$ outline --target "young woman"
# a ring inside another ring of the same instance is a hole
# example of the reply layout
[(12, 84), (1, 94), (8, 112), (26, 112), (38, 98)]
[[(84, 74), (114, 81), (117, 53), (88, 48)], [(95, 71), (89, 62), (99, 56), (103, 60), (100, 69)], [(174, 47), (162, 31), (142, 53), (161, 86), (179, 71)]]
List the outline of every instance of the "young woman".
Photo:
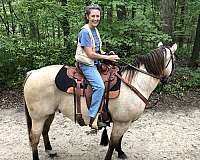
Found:
[[(97, 5), (91, 5), (86, 7), (85, 12), (85, 24), (81, 29), (78, 36), (78, 42), (77, 46), (76, 55), (75, 57), (77, 62), (79, 62), (79, 64), (80, 68), (84, 75), (91, 85), (93, 90), (91, 104), (89, 110), (90, 121), (90, 125), (93, 129), (93, 125), (94, 120), (97, 115), (101, 103), (105, 88), (104, 83), (97, 69), (99, 64), (101, 63), (98, 61), (103, 59), (112, 61), (116, 61), (120, 58), (116, 55), (106, 55), (104, 54), (106, 53), (101, 50), (101, 44), (102, 44), (99, 32), (98, 31), (97, 27), (100, 21), (101, 15), (101, 8)], [(98, 127), (103, 127), (106, 125), (105, 124), (101, 122)]]

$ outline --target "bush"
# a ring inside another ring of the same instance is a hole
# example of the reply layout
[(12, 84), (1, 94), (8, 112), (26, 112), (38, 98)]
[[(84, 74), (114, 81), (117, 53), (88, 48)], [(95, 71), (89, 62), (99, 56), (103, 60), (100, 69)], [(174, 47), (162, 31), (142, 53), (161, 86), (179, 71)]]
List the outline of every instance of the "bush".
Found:
[(68, 48), (59, 47), (59, 45), (51, 46), (45, 45), (47, 44), (42, 44), (38, 45), (37, 43), (27, 40), (21, 37), (21, 39), (18, 37), (3, 37), (2, 35), (0, 42), (1, 46), (0, 47), (0, 88), (21, 88), (21, 86), (24, 80), (27, 71), (40, 68), (44, 66), (55, 64), (70, 64), (70, 65), (74, 64), (74, 58), (75, 48), (74, 44), (69, 44)]
[(180, 67), (182, 68), (177, 68), (176, 71), (175, 75), (173, 75), (171, 81), (164, 87), (163, 91), (169, 94), (176, 95), (177, 95), (189, 90), (200, 90), (200, 69), (194, 70), (189, 69), (191, 68), (185, 67)]

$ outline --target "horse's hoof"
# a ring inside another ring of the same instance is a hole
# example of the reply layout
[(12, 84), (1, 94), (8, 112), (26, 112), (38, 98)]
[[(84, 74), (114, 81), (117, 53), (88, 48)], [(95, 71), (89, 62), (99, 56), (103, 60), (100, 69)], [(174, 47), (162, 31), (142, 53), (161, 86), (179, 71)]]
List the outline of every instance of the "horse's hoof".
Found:
[(57, 157), (57, 153), (55, 151), (51, 150), (46, 150), (46, 152), (49, 156), (50, 157), (52, 158)]
[(118, 158), (121, 159), (127, 159), (128, 158), (125, 153), (121, 153), (123, 154), (118, 154)]
[(96, 129), (92, 129), (89, 131), (85, 131), (86, 134), (89, 135), (97, 134), (97, 130)]

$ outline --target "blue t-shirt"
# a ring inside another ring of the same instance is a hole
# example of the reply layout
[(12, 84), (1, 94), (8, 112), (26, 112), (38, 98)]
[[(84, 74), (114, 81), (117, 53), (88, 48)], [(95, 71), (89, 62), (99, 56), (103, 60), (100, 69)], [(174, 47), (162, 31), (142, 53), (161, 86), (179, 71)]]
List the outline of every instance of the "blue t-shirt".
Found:
[[(92, 46), (91, 41), (89, 34), (90, 33), (86, 30), (88, 29), (83, 28), (79, 33), (79, 42), (82, 48), (83, 47), (90, 47)], [(95, 42), (95, 49), (96, 53), (99, 53), (100, 51), (100, 42), (95, 29), (91, 29), (92, 34)]]

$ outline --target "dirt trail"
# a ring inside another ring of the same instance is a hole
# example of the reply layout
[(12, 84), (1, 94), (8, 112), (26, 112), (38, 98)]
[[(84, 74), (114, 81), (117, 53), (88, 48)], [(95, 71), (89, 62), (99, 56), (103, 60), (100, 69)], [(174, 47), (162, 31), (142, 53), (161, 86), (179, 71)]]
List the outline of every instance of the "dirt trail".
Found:
[[(137, 160), (200, 160), (200, 93), (190, 92), (180, 99), (178, 99), (172, 96), (163, 96), (156, 107), (146, 110), (139, 120), (132, 124), (126, 133), (123, 139), (122, 144), (123, 149), (130, 160), (136, 159)], [(26, 124), (23, 108), (22, 97), (14, 92), (1, 92), (0, 97), (0, 160), (31, 160), (31, 150), (29, 146)], [(72, 122), (64, 118), (62, 114), (57, 113), (55, 120), (52, 125), (50, 132), (50, 137), (53, 149), (58, 152), (58, 157), (54, 158), (54, 160), (103, 160), (107, 150), (107, 148), (99, 145), (102, 130), (95, 135), (87, 135), (88, 127), (81, 127), (76, 125)], [(41, 139), (39, 147), (39, 153), (41, 160), (51, 160), (44, 151), (43, 141)], [(115, 151), (113, 155), (113, 160), (117, 160), (117, 154)], [(110, 133), (111, 129), (110, 127), (108, 131)]]

